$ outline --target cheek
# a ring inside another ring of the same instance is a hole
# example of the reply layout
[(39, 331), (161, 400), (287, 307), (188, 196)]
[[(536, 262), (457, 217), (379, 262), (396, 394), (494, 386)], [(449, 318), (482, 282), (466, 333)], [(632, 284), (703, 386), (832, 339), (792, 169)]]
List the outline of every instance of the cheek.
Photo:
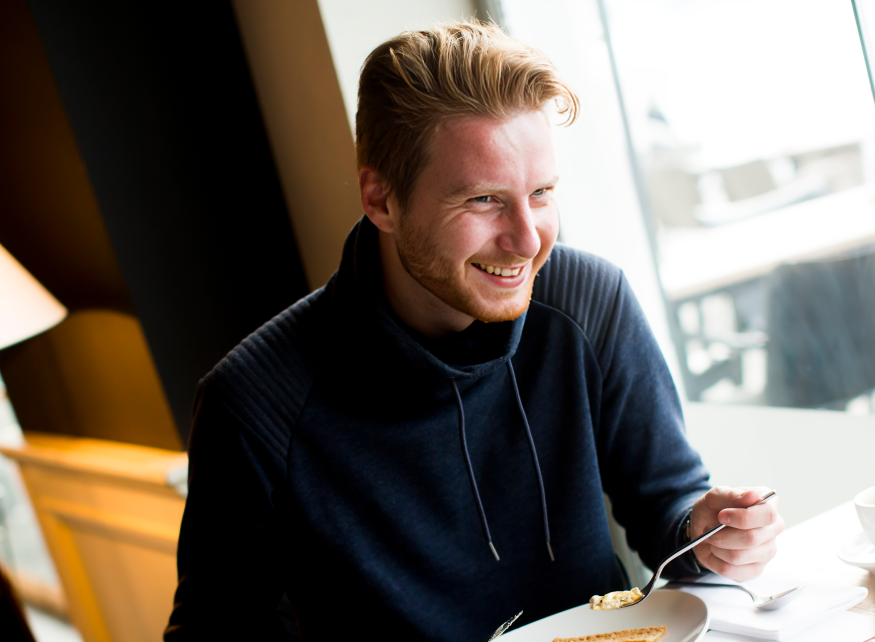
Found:
[(538, 255), (543, 255), (550, 252), (558, 237), (559, 229), (559, 221), (558, 212), (553, 205), (551, 211), (548, 215), (544, 217), (538, 226), (538, 231), (541, 242), (541, 249)]
[(489, 250), (490, 243), (494, 242), (495, 230), (484, 221), (473, 218), (454, 230), (450, 243), (447, 249), (451, 256), (460, 261), (468, 262), (471, 258), (480, 255)]

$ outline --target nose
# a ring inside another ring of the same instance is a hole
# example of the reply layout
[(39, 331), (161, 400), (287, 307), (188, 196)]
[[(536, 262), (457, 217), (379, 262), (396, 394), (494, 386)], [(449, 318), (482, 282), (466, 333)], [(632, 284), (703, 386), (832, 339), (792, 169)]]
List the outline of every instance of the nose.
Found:
[(523, 259), (530, 259), (536, 256), (540, 250), (541, 240), (538, 232), (536, 216), (528, 202), (515, 204), (505, 211), (505, 228), (498, 240), (499, 247), (506, 252), (515, 254)]

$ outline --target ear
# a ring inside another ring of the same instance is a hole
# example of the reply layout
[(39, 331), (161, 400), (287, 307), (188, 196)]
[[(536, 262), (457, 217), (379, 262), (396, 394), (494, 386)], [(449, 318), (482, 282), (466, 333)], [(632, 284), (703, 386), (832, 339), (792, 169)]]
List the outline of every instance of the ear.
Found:
[(386, 233), (394, 233), (395, 221), (389, 201), (391, 194), (379, 174), (373, 167), (366, 165), (359, 170), (358, 176), (362, 206), (365, 214), (377, 228)]

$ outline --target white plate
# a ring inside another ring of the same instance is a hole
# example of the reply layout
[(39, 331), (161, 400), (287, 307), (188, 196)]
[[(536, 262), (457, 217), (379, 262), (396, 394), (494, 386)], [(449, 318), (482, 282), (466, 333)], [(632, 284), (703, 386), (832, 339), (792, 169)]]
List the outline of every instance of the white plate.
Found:
[(864, 532), (860, 532), (843, 543), (838, 550), (838, 557), (845, 563), (865, 569), (875, 574), (875, 546), (868, 538)]
[(681, 591), (661, 590), (655, 592), (639, 605), (614, 611), (592, 611), (587, 604), (548, 617), (511, 631), (501, 637), (502, 642), (551, 642), (555, 638), (569, 638), (621, 630), (658, 626), (666, 626), (668, 630), (660, 642), (692, 642), (703, 637), (708, 629), (710, 618), (707, 606), (699, 597)]

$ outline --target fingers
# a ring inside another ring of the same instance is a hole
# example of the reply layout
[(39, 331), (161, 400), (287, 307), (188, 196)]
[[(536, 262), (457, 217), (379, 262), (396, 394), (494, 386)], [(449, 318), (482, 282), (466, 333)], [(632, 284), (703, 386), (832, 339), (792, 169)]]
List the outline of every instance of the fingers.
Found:
[(735, 529), (747, 530), (765, 527), (775, 523), (778, 517), (779, 498), (775, 496), (766, 503), (745, 508), (726, 508), (720, 511), (717, 517), (719, 522)]
[(741, 566), (752, 564), (760, 564), (764, 565), (774, 557), (777, 551), (776, 536), (783, 531), (783, 519), (777, 524), (766, 528), (747, 531), (739, 531), (731, 532), (720, 540), (716, 541), (718, 536), (727, 532), (724, 530), (696, 548), (696, 555), (703, 561), (712, 557), (730, 565)]
[[(723, 486), (712, 488), (706, 495), (706, 501), (708, 506), (713, 509), (718, 510), (729, 508), (745, 508), (750, 507), (771, 491), (769, 488), (760, 486), (754, 487), (728, 487)], [(769, 503), (775, 500), (771, 499)]]
[(699, 560), (700, 565), (724, 577), (742, 582), (754, 579), (762, 574), (767, 562), (774, 556), (774, 549), (769, 557), (760, 561), (753, 562), (745, 564), (735, 564), (721, 558), (716, 554), (721, 550), (710, 547), (700, 554), (697, 547), (696, 555)]
[(711, 528), (717, 521), (728, 526), (695, 548), (695, 554), (701, 565), (723, 576), (739, 581), (749, 580), (759, 576), (768, 562), (773, 558), (777, 550), (775, 539), (784, 529), (784, 522), (778, 512), (778, 496), (771, 498), (766, 504), (754, 505), (771, 490), (764, 487), (741, 488), (715, 487), (694, 504), (692, 525), (694, 537)]
[(739, 581), (754, 579), (762, 573), (766, 565), (775, 555), (777, 551), (776, 541), (772, 540), (754, 549), (723, 549), (705, 543), (696, 548), (696, 556), (699, 561), (700, 565), (722, 576)]
[(776, 541), (772, 539), (766, 541), (760, 545), (753, 548), (722, 548), (712, 544), (710, 553), (715, 557), (733, 565), (742, 565), (760, 563), (764, 564), (772, 559), (777, 551)]
[(768, 494), (771, 490), (765, 487), (741, 487), (737, 488), (721, 487), (714, 487), (702, 499), (706, 512), (715, 515), (718, 522), (739, 529), (746, 529), (759, 528), (774, 523), (778, 513), (779, 498), (775, 496), (763, 504), (755, 505), (761, 498)]
[(717, 548), (733, 550), (740, 550), (756, 548), (774, 539), (783, 532), (785, 526), (783, 518), (776, 512), (764, 526), (755, 526), (748, 528), (741, 526), (724, 529), (709, 538), (708, 543)]

